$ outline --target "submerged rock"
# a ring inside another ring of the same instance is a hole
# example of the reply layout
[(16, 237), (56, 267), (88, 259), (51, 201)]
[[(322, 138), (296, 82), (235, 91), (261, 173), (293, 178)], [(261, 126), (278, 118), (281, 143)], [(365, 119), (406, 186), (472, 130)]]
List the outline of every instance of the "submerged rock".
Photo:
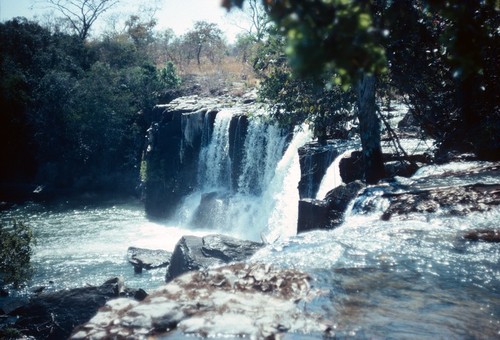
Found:
[(142, 272), (143, 268), (147, 270), (165, 267), (169, 265), (172, 254), (171, 252), (163, 250), (156, 250), (140, 248), (133, 247), (129, 247), (127, 253), (128, 260), (134, 267), (135, 272)]
[(96, 313), (98, 309), (106, 304), (110, 299), (122, 296), (134, 296), (135, 291), (127, 289), (123, 286), (123, 282), (117, 278), (106, 281), (103, 285), (96, 287), (91, 287), (79, 288), (49, 293), (42, 293), (31, 299), (29, 303), (10, 312), (9, 315), (18, 318), (13, 327), (21, 331), (24, 335), (33, 337), (37, 339), (63, 339), (68, 338), (74, 328), (79, 325), (88, 321)]
[(491, 229), (476, 229), (478, 230), (473, 230), (466, 233), (463, 237), (464, 239), (472, 241), (482, 241), (495, 243), (499, 243), (500, 241), (500, 229), (493, 230)]
[(241, 240), (227, 236), (221, 235), (209, 235), (204, 237), (190, 236), (183, 236), (177, 244), (172, 255), (170, 263), (167, 270), (166, 277), (167, 282), (184, 273), (190, 271), (197, 270), (232, 262), (236, 262), (244, 260), (252, 255), (263, 246), (263, 244), (251, 241)]
[(309, 275), (293, 270), (278, 270), (263, 264), (250, 265), (239, 263), (233, 265), (185, 274), (156, 291), (141, 302), (123, 298), (110, 301), (88, 322), (74, 331), (71, 339), (85, 339), (124, 338), (143, 339), (167, 336), (175, 332), (204, 337), (230, 337), (273, 338), (284, 333), (295, 332), (314, 333), (320, 336), (329, 332), (330, 328), (325, 321), (299, 307), (301, 302), (314, 298), (320, 292), (311, 288)]

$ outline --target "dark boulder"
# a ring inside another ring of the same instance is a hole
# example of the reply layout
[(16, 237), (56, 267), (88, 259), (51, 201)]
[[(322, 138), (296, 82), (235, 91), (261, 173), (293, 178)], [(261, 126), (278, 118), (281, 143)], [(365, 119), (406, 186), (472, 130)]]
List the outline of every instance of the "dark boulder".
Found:
[(75, 327), (88, 321), (93, 317), (99, 308), (105, 305), (108, 300), (121, 296), (134, 296), (135, 292), (124, 288), (123, 283), (120, 279), (115, 278), (107, 281), (102, 285), (97, 287), (88, 287), (40, 294), (31, 299), (29, 303), (10, 312), (9, 315), (18, 318), (13, 328), (20, 330), (24, 335), (33, 337), (37, 339), (64, 339), (68, 338)]
[(344, 221), (344, 214), (351, 202), (365, 186), (361, 181), (355, 181), (347, 184), (343, 184), (328, 192), (324, 200), (308, 199), (299, 200), (299, 208), (297, 232), (298, 233), (316, 229), (330, 229), (338, 226)]
[(306, 198), (299, 200), (299, 203), (297, 233), (318, 229), (324, 229), (328, 227), (330, 223), (329, 218), (329, 211), (328, 207), (327, 202), (323, 200), (319, 200), (315, 199)]
[(475, 229), (477, 230), (472, 230), (466, 233), (463, 237), (464, 239), (472, 241), (482, 241), (494, 243), (499, 243), (500, 241), (500, 229)]
[(169, 265), (172, 253), (164, 250), (156, 250), (139, 248), (133, 247), (129, 247), (127, 252), (127, 256), (128, 260), (134, 267), (135, 272), (140, 273), (144, 269), (148, 270), (153, 269), (165, 267)]
[(200, 202), (194, 214), (190, 223), (192, 226), (200, 228), (215, 229), (225, 224), (225, 216), (226, 208), (228, 203), (229, 197), (226, 193), (216, 192), (210, 192), (202, 195)]
[(362, 180), (364, 175), (364, 171), (362, 155), (361, 151), (353, 151), (349, 157), (345, 157), (339, 161), (339, 170), (341, 178), (344, 183), (348, 183), (352, 182), (356, 180)]
[(171, 261), (167, 269), (166, 278), (167, 282), (186, 272), (207, 268), (232, 262), (242, 261), (251, 256), (264, 245), (260, 243), (238, 239), (222, 235), (210, 235), (205, 237), (187, 236), (183, 236), (177, 244), (172, 255)]

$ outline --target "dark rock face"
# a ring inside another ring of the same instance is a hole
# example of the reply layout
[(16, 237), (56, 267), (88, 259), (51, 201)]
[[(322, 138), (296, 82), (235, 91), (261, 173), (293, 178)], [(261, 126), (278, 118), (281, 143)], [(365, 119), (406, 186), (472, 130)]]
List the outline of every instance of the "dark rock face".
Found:
[(22, 332), (25, 336), (31, 336), (37, 339), (52, 339), (56, 340), (68, 338), (75, 327), (88, 321), (96, 312), (101, 307), (109, 300), (121, 296), (134, 296), (135, 291), (131, 291), (124, 288), (122, 282), (117, 278), (106, 281), (102, 286), (79, 288), (52, 293), (41, 294), (33, 298), (28, 304), (9, 313), (9, 315), (18, 317), (14, 327)]
[(259, 249), (263, 246), (261, 243), (236, 239), (234, 238), (222, 235), (210, 235), (202, 238), (194, 236), (183, 236), (177, 244), (172, 255), (170, 264), (167, 269), (166, 278), (167, 282), (186, 272), (202, 269), (227, 263), (241, 261), (253, 255)]
[(330, 229), (340, 225), (343, 221), (343, 216), (350, 202), (356, 197), (358, 193), (365, 185), (359, 181), (355, 181), (347, 184), (343, 184), (329, 192), (324, 200), (308, 199), (303, 199), (299, 201), (298, 225), (297, 230), (298, 233), (316, 229)]
[(206, 110), (196, 110), (188, 115), (186, 111), (190, 108), (179, 107), (174, 104), (156, 107), (154, 111), (161, 111), (161, 120), (153, 125), (149, 130), (148, 144), (146, 156), (147, 166), (147, 177), (145, 185), (145, 206), (146, 212), (150, 217), (157, 218), (169, 217), (174, 213), (181, 198), (191, 192), (197, 181), (196, 173), (198, 156), (201, 145), (202, 132), (205, 118), (209, 115)]
[(134, 267), (135, 272), (139, 273), (144, 269), (148, 270), (152, 269), (165, 267), (169, 265), (172, 253), (164, 250), (156, 250), (139, 248), (133, 247), (129, 247), (127, 252), (127, 256), (128, 260)]
[(316, 142), (311, 142), (300, 148), (299, 150), (301, 173), (301, 178), (298, 186), (300, 198), (311, 198), (315, 197), (320, 185), (322, 179), (328, 168), (339, 154), (339, 152), (334, 145), (322, 145)]
[(331, 326), (328, 322), (300, 307), (300, 302), (317, 297), (321, 293), (311, 287), (311, 280), (307, 274), (293, 270), (277, 270), (268, 265), (258, 264), (250, 265), (240, 263), (218, 268), (188, 273), (174, 280), (156, 291), (140, 303), (129, 299), (118, 299), (108, 302), (92, 320), (75, 330), (71, 339), (108, 338), (128, 339), (173, 337), (190, 335), (198, 337), (274, 339), (286, 333), (301, 332), (307, 331), (320, 337), (330, 335)]

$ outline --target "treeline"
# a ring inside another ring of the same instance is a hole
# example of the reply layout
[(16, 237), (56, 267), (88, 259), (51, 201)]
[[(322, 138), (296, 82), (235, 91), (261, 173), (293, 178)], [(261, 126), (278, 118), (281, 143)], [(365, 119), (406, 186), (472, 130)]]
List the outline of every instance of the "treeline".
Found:
[(249, 68), (242, 61), (240, 44), (228, 45), (221, 29), (215, 24), (202, 21), (195, 23), (192, 29), (182, 36), (176, 36), (171, 30), (155, 31), (156, 20), (144, 20), (133, 14), (125, 23), (123, 29), (103, 33), (99, 38), (82, 40), (81, 36), (58, 26), (44, 26), (24, 18), (17, 18), (0, 24), (0, 163), (0, 182), (4, 194), (14, 184), (13, 191), (19, 189), (18, 184), (43, 184), (46, 190), (131, 192), (138, 185), (144, 138), (150, 124), (152, 107), (160, 102), (164, 103), (183, 94), (216, 94), (235, 81), (248, 81)]

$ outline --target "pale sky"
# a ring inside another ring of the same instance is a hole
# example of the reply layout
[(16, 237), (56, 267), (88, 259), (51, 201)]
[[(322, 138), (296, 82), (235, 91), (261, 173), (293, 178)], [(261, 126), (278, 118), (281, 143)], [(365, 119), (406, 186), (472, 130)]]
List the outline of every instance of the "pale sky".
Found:
[[(230, 41), (234, 40), (234, 36), (238, 33), (243, 31), (236, 26), (246, 26), (241, 17), (236, 20), (227, 15), (227, 11), (221, 7), (221, 0), (157, 0), (162, 9), (155, 16), (158, 21), (156, 29), (172, 28), (177, 35), (183, 34), (191, 28), (194, 22), (202, 20), (217, 23)], [(34, 0), (0, 0), (0, 21), (6, 21), (18, 16), (22, 16), (32, 19), (36, 16), (41, 18), (46, 10), (39, 6), (33, 7)], [(147, 1), (122, 0), (121, 5), (116, 6), (114, 11), (119, 11), (129, 15), (137, 11), (139, 4), (147, 4)], [(104, 25), (104, 19), (98, 25)], [(105, 15), (111, 14), (111, 11)], [(236, 21), (238, 25), (234, 25)]]

